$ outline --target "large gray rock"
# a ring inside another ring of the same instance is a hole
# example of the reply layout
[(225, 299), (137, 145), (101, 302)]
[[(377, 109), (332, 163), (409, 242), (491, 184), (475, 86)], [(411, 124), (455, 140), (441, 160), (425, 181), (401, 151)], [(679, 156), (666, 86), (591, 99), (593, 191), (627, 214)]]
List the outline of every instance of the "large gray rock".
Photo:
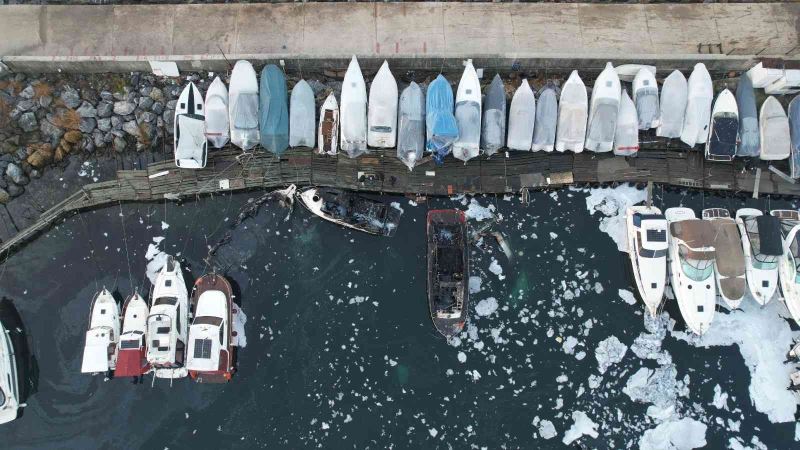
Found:
[(32, 132), (38, 128), (38, 123), (35, 116), (34, 112), (25, 112), (20, 118), (18, 122), (19, 126), (26, 132)]
[(81, 103), (81, 99), (78, 91), (68, 86), (66, 86), (60, 97), (61, 99), (68, 108), (74, 109), (78, 107)]
[(27, 99), (31, 99), (34, 97), (35, 93), (34, 88), (30, 85), (28, 85), (19, 95), (23, 98)]
[(107, 91), (101, 91), (99, 95), (102, 100), (109, 102), (113, 102), (114, 98), (113, 94), (111, 92)]
[(140, 110), (149, 110), (152, 106), (154, 104), (154, 100), (152, 98), (148, 97), (140, 97), (138, 101), (139, 103), (138, 105)]
[(101, 148), (105, 147), (106, 143), (104, 139), (104, 134), (103, 132), (99, 130), (95, 130), (92, 135), (93, 140), (96, 148)]
[(164, 109), (164, 105), (160, 102), (157, 102), (152, 105), (151, 110), (153, 113), (159, 115), (163, 113)]
[(111, 123), (112, 129), (117, 130), (121, 130), (123, 121), (119, 116), (112, 116), (111, 119)]
[(136, 106), (135, 104), (130, 102), (124, 101), (118, 101), (114, 103), (113, 112), (118, 115), (125, 116), (131, 114), (135, 110)]
[(53, 100), (53, 96), (41, 96), (38, 101), (41, 108), (46, 108), (50, 106)]
[(150, 122), (150, 123), (155, 121), (157, 117), (156, 115), (150, 112), (145, 112), (141, 115), (140, 120), (144, 122)]
[(115, 137), (113, 141), (113, 147), (116, 152), (120, 153), (124, 152), (127, 144), (126, 144), (125, 140), (119, 137)]
[(97, 117), (97, 111), (95, 107), (91, 103), (84, 101), (81, 105), (77, 110), (78, 114), (83, 118), (93, 118)]
[(113, 104), (107, 101), (101, 101), (96, 108), (96, 117), (102, 118), (111, 117), (113, 113), (114, 108)]
[(166, 105), (166, 109), (171, 110), (175, 110), (177, 105), (177, 100), (169, 100)]
[(10, 163), (6, 169), (6, 176), (13, 182), (20, 185), (24, 185), (28, 183), (27, 177), (23, 171), (18, 165), (14, 163)]
[(140, 136), (140, 130), (138, 125), (134, 119), (133, 121), (129, 121), (124, 123), (122, 127), (123, 131), (124, 131), (130, 135), (137, 138)]
[(87, 117), (80, 120), (79, 130), (84, 133), (91, 133), (95, 128), (97, 124), (95, 118)]
[(28, 111), (32, 109), (36, 106), (37, 102), (33, 100), (29, 99), (24, 99), (20, 101), (15, 105), (15, 110), (20, 112), (20, 113)]
[(40, 130), (43, 135), (47, 138), (49, 142), (55, 146), (63, 135), (64, 134), (64, 130), (51, 123), (48, 116), (48, 119), (42, 120), (40, 126)]
[(112, 127), (112, 119), (108, 118), (101, 118), (97, 120), (97, 126), (101, 131), (106, 132), (110, 131)]
[(163, 91), (159, 88), (155, 87), (151, 90), (149, 95), (151, 99), (152, 99), (157, 102), (163, 101), (164, 100), (164, 96)]

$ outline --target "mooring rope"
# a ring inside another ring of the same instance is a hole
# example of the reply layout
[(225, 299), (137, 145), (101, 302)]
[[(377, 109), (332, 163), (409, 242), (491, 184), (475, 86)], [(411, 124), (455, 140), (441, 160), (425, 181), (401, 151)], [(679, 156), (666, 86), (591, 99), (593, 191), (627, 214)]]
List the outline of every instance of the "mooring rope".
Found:
[(96, 250), (92, 239), (87, 226), (83, 218), (82, 212), (77, 214), (81, 223), (88, 242), (90, 247), (90, 259), (94, 264), (96, 270), (94, 274), (94, 281), (96, 289), (96, 292), (99, 292), (99, 285), (97, 277), (100, 272), (100, 267), (95, 257)]
[(129, 280), (129, 285), (132, 289), (134, 286), (131, 265), (130, 260), (129, 249), (127, 241), (127, 234), (125, 224), (124, 215), (122, 207), (122, 203), (120, 199), (119, 204), (120, 214), (120, 218), (122, 229), (123, 235), (123, 239), (126, 255), (126, 260), (128, 272)]

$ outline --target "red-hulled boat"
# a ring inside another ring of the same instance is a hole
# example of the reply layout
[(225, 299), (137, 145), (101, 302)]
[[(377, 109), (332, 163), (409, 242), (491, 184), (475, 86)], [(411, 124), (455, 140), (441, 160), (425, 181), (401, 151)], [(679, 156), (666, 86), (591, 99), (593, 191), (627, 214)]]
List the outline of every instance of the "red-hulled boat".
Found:
[(146, 334), (149, 309), (145, 300), (137, 292), (127, 298), (123, 307), (123, 318), (122, 331), (120, 338), (116, 368), (114, 373), (115, 377), (136, 377), (147, 373), (150, 369), (146, 356), (147, 345)]
[(224, 383), (230, 380), (235, 369), (234, 360), (232, 325), (233, 310), (232, 291), (230, 284), (224, 277), (213, 273), (204, 275), (195, 282), (191, 302), (194, 319), (189, 330), (189, 338), (188, 357), (186, 366), (191, 377), (198, 382)]

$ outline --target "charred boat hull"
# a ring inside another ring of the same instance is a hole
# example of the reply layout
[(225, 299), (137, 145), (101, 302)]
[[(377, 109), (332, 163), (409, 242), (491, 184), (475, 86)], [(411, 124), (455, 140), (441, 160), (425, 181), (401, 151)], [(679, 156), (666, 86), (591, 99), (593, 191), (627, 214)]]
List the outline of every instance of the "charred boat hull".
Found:
[(458, 210), (433, 210), (428, 212), (427, 221), (428, 264), (428, 300), (431, 317), (436, 330), (446, 337), (454, 336), (463, 330), (467, 319), (469, 295), (468, 285), (469, 273), (469, 256), (465, 213)]
[(343, 226), (372, 234), (390, 237), (394, 235), (399, 223), (402, 213), (400, 209), (393, 206), (372, 196), (330, 188), (310, 188), (300, 194), (301, 203), (311, 212), (324, 219)]

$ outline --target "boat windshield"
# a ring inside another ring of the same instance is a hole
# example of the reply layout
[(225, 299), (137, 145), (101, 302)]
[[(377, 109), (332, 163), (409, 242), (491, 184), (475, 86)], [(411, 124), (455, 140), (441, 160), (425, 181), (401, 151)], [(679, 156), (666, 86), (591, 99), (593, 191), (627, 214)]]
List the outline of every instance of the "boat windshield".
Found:
[(0, 407), (5, 406), (7, 397), (1, 387), (0, 389)]
[[(755, 216), (744, 220), (744, 222), (753, 257), (752, 262), (753, 267), (757, 269), (766, 270), (774, 269), (777, 265), (779, 252), (775, 251), (773, 247), (777, 247), (777, 242), (773, 242), (777, 236), (771, 237), (768, 241), (762, 242), (761, 230), (759, 227), (759, 219), (765, 216)], [(767, 247), (770, 254), (766, 254), (763, 250)], [(775, 219), (770, 216), (765, 217), (768, 219)], [(781, 231), (777, 231), (778, 237)]]
[(132, 340), (128, 339), (126, 340), (122, 340), (120, 344), (120, 350), (135, 349), (139, 349), (140, 347), (140, 342), (137, 338), (137, 340)]
[(159, 305), (164, 305), (173, 306), (177, 304), (177, 298), (173, 297), (158, 297), (153, 304), (154, 306)]
[(637, 239), (638, 255), (644, 258), (662, 258), (666, 256), (667, 249), (652, 250), (643, 248), (641, 243), (641, 239)]
[(684, 245), (680, 245), (679, 248), (681, 268), (685, 275), (694, 281), (703, 281), (709, 278), (713, 273), (714, 252), (693, 251)]
[(196, 318), (195, 317), (193, 324), (198, 325), (205, 325), (220, 326), (222, 323), (222, 318), (210, 316), (201, 316)]

